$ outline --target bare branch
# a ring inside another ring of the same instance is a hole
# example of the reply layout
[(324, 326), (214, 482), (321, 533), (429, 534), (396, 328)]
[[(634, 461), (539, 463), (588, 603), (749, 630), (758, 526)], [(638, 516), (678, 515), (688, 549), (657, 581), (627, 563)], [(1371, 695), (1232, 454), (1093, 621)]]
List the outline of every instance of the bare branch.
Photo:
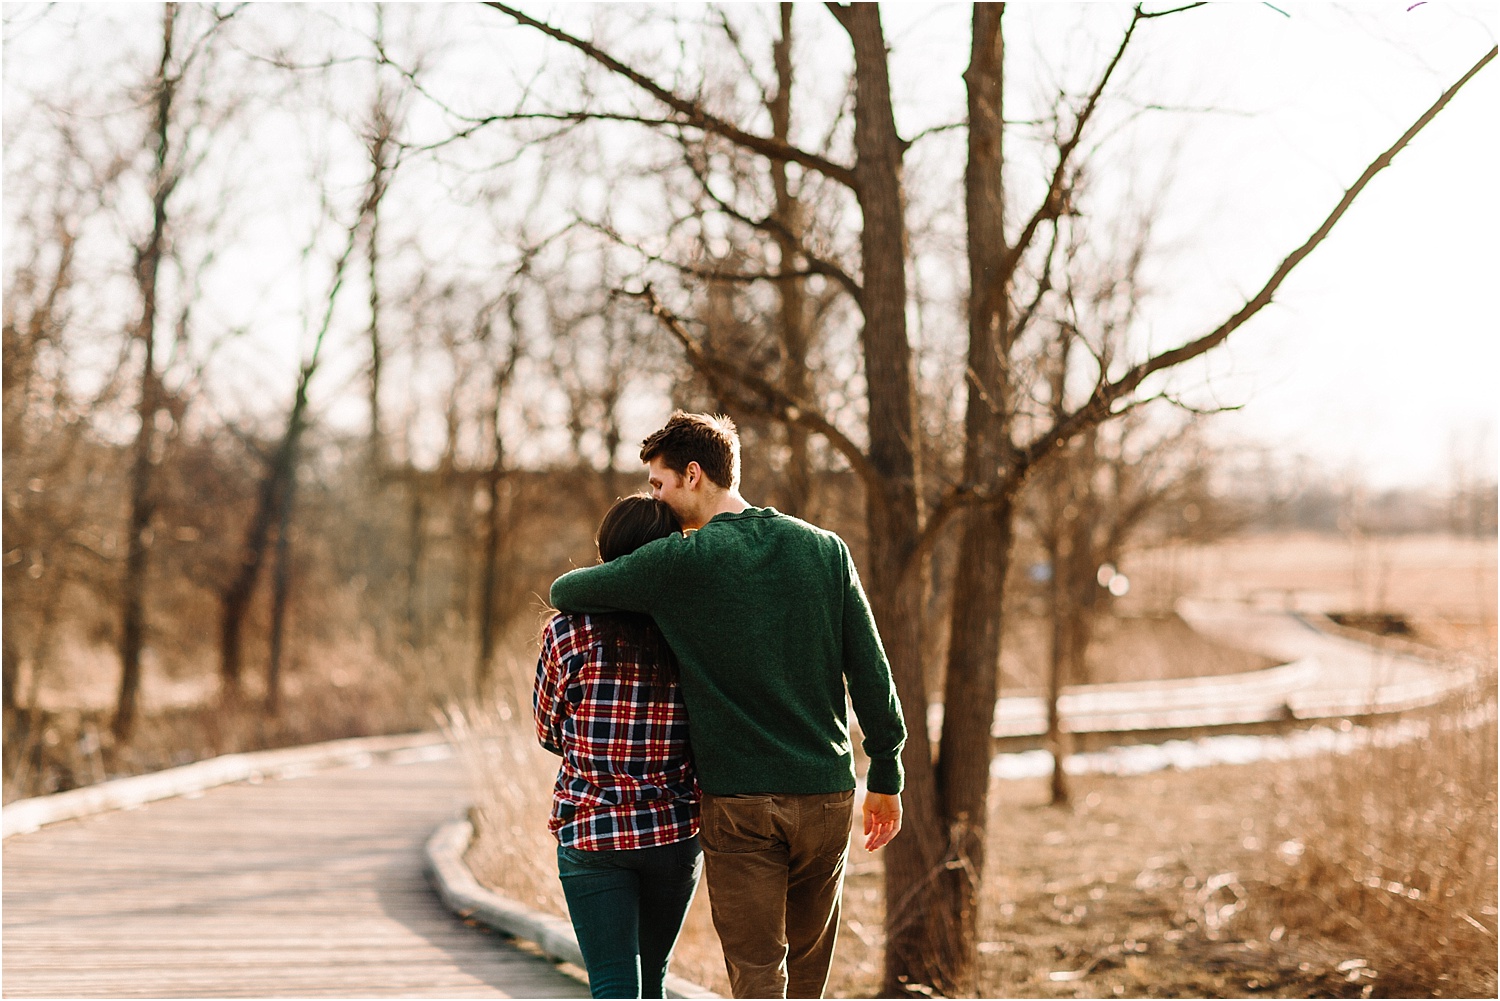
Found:
[[(536, 112), (499, 114), (467, 119), (470, 124), (465, 128), (442, 139), (422, 145), (403, 145), (403, 148), (419, 152), (429, 152), (470, 137), (485, 127), (504, 122), (544, 121), (565, 123), (572, 125), (593, 121), (611, 121), (638, 124), (650, 127), (679, 127), (684, 124), (677, 119), (665, 118), (656, 118), (629, 113), (593, 111), (589, 112)], [(448, 109), (443, 109), (456, 117), (462, 117)]]
[(967, 482), (951, 486), (945, 491), (929, 512), (914, 546), (908, 555), (901, 571), (902, 581), (907, 580), (922, 564), (953, 517), (966, 509), (997, 502), (1002, 499), (994, 490)]
[(1051, 275), (1053, 263), (1059, 240), (1059, 228), (1054, 219), (1050, 244), (1043, 263), (1043, 269), (1034, 295), (1014, 323), (1009, 336), (1012, 343), (1021, 337), (1034, 319), (1044, 298), (1053, 288)]
[(1142, 400), (1141, 403), (1149, 403), (1158, 400), (1164, 401), (1173, 407), (1196, 416), (1209, 416), (1222, 413), (1240, 411), (1246, 404), (1220, 404), (1210, 407), (1205, 407), (1191, 404), (1165, 391)]
[(830, 271), (812, 262), (804, 269), (752, 272), (733, 271), (697, 265), (675, 260), (653, 253), (630, 241), (607, 224), (580, 219), (580, 224), (602, 234), (619, 245), (639, 254), (648, 261), (669, 267), (683, 274), (710, 281), (721, 281), (737, 283), (750, 283), (762, 281), (777, 281), (788, 278), (805, 278), (815, 276), (828, 276)]
[(1285, 279), (1327, 236), (1372, 179), (1436, 117), (1464, 85), (1497, 55), (1500, 47), (1492, 47), (1477, 63), (1439, 97), (1437, 101), (1414, 122), (1393, 145), (1369, 164), (1328, 216), (1306, 241), (1283, 260), (1260, 290), (1229, 318), (1209, 333), (1174, 349), (1162, 352), (1139, 363), (1113, 382), (1100, 382), (1087, 403), (1058, 420), (1049, 430), (1020, 453), (1019, 475), (1062, 442), (1107, 419), (1115, 413), (1115, 404), (1131, 395), (1151, 375), (1197, 358), (1225, 341), (1227, 337), (1272, 301), (1275, 293)]
[(848, 7), (849, 5), (831, 2), (826, 2), (825, 5), (838, 22), (848, 31), (851, 23)]
[(909, 148), (917, 142), (929, 136), (955, 130), (963, 130), (968, 128), (968, 122), (952, 122), (930, 127), (918, 132), (904, 142), (905, 147)]
[(571, 47), (612, 72), (627, 79), (681, 116), (675, 124), (699, 129), (719, 135), (744, 148), (772, 159), (795, 162), (854, 189), (857, 185), (853, 169), (778, 139), (751, 133), (709, 112), (698, 102), (675, 93), (587, 41), (530, 17), (517, 9), (498, 2), (486, 2), (489, 6)]
[[(1058, 148), (1058, 159), (1045, 197), (1026, 224), (1016, 242), (1006, 255), (1002, 268), (1002, 275), (1012, 274), (1042, 223), (1049, 219), (1056, 219), (1064, 210), (1064, 181), (1073, 155), (1108, 83), (1122, 60), (1139, 23), (1148, 16), (1161, 15), (1144, 15), (1138, 6), (1112, 58), (1086, 100), (1084, 107), (1075, 120), (1071, 134)], [(1002, 280), (994, 284), (995, 294), (1002, 294), (1008, 283)]]
[(1153, 12), (1144, 12), (1141, 5), (1136, 6), (1136, 15), (1139, 19), (1144, 20), (1167, 16), (1205, 6), (1207, 2), (1193, 2), (1185, 5), (1165, 10)]
[(755, 83), (761, 93), (763, 103), (769, 103), (769, 86), (759, 78), (755, 64), (746, 51), (739, 33), (730, 21), (723, 5), (715, 5), (714, 12), (717, 16), (720, 27), (739, 58), (744, 74)]
[(807, 262), (807, 273), (828, 277), (838, 282), (858, 303), (862, 302), (863, 288), (849, 273), (835, 263), (812, 252), (798, 234), (786, 226), (784, 222), (772, 215), (757, 219), (742, 212), (712, 190), (707, 178), (690, 156), (685, 161), (699, 183), (700, 187), (722, 212), (742, 223), (776, 237), (786, 238), (796, 245), (797, 251)]
[(684, 347), (689, 363), (712, 382), (719, 384), (725, 379), (752, 396), (746, 402), (778, 419), (824, 437), (832, 447), (845, 457), (862, 480), (872, 488), (872, 496), (879, 493), (880, 476), (863, 451), (823, 415), (803, 401), (792, 398), (788, 393), (752, 372), (732, 362), (709, 353), (697, 339), (688, 332), (682, 320), (663, 305), (648, 283), (640, 292), (621, 291), (626, 295), (643, 300), (671, 334)]

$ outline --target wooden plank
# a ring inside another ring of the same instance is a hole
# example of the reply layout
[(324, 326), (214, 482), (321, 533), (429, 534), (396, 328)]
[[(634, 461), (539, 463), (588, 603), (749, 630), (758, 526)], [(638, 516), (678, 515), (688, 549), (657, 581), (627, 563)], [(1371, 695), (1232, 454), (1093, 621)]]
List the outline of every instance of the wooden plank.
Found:
[(586, 986), (547, 960), (493, 933), (466, 925), (442, 907), (422, 873), (422, 845), (428, 835), (468, 800), (462, 768), (456, 761), (418, 762), (331, 771), (276, 781), (218, 786), (195, 798), (162, 799), (142, 808), (65, 821), (6, 839), (3, 863), (3, 993), (5, 997), (587, 997)]
[(114, 810), (134, 808), (156, 800), (197, 793), (227, 783), (245, 781), (259, 782), (268, 777), (296, 777), (335, 767), (366, 767), (381, 759), (401, 763), (445, 757), (450, 753), (441, 734), (431, 732), (390, 737), (356, 738), (307, 746), (251, 753), (223, 755), (176, 768), (106, 782), (61, 793), (17, 801), (6, 806), (0, 820), (0, 836), (6, 837), (56, 822)]

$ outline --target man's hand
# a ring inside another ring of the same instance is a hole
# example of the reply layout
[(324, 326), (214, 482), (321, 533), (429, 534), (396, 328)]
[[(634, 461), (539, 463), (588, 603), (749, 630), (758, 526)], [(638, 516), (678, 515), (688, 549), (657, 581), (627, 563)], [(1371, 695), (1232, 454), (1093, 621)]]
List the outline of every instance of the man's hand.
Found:
[(864, 797), (863, 808), (864, 833), (866, 837), (865, 848), (869, 851), (875, 851), (887, 844), (895, 837), (901, 828), (902, 816), (902, 808), (899, 794), (882, 794), (867, 791)]

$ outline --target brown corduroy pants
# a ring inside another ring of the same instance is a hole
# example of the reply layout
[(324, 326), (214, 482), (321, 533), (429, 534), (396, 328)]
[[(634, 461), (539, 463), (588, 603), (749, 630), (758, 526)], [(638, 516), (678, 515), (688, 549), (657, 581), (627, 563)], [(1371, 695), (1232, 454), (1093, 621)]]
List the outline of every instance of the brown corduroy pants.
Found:
[(818, 794), (703, 795), (700, 834), (713, 919), (722, 944), (733, 993), (736, 998), (819, 998), (825, 989), (839, 922), (841, 896), (853, 816), (853, 792)]

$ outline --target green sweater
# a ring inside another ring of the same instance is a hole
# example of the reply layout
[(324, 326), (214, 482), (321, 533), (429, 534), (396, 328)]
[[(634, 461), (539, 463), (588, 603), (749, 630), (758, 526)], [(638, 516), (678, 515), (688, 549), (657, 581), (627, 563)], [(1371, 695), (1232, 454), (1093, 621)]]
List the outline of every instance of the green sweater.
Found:
[(872, 792), (900, 793), (904, 779), (899, 755), (906, 738), (905, 725), (883, 648), (849, 551), (839, 536), (768, 508), (750, 508), (740, 513), (720, 514), (695, 533), (658, 540), (611, 562), (568, 572), (553, 583), (549, 599), (561, 612), (584, 613), (624, 610), (648, 613), (655, 619), (679, 660), (693, 752), (702, 789), (712, 794), (837, 792), (855, 787), (844, 685), (866, 736), (862, 745), (871, 760), (866, 784)]

